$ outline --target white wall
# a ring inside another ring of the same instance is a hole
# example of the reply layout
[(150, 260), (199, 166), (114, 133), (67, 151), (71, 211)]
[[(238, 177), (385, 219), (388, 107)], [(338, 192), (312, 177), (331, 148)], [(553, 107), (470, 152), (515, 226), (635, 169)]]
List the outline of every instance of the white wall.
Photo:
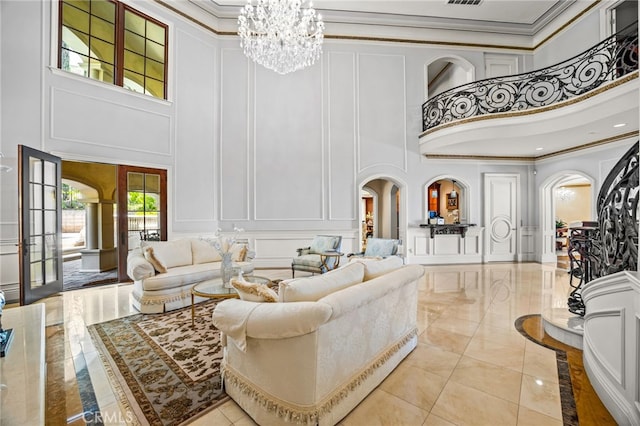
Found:
[[(532, 196), (532, 165), (521, 162), (466, 162), (426, 160), (419, 154), (418, 136), (421, 132), (421, 106), (425, 99), (425, 65), (452, 52), (445, 46), (326, 40), (322, 59), (313, 67), (282, 77), (245, 59), (235, 36), (220, 37), (154, 2), (136, 2), (136, 8), (170, 25), (169, 100), (157, 100), (113, 86), (81, 78), (56, 69), (52, 60), (51, 20), (54, 2), (0, 1), (0, 148), (8, 165), (15, 164), (18, 144), (25, 144), (69, 159), (167, 168), (169, 180), (169, 238), (242, 226), (256, 247), (258, 266), (287, 265), (295, 251), (319, 232), (343, 234), (345, 252), (357, 249), (360, 221), (358, 217), (359, 185), (382, 175), (407, 184), (400, 225), (413, 228), (424, 221), (425, 202), (424, 185), (438, 175), (451, 175), (469, 186), (469, 222), (482, 224), (482, 177), (485, 172), (521, 174), (522, 218), (524, 226), (536, 226), (536, 198)], [(14, 245), (18, 238), (17, 176), (15, 171), (0, 175), (0, 236), (3, 240), (1, 286), (17, 286), (17, 257)], [(455, 56), (463, 58), (476, 68), (476, 80), (484, 77), (484, 51), (456, 47)], [(539, 63), (553, 61), (554, 54), (564, 58), (571, 53), (557, 48), (571, 41), (565, 38), (542, 51)], [(580, 167), (597, 170), (602, 159), (587, 156)], [(572, 157), (557, 161), (559, 169), (573, 163)], [(581, 27), (595, 24), (589, 17)]]

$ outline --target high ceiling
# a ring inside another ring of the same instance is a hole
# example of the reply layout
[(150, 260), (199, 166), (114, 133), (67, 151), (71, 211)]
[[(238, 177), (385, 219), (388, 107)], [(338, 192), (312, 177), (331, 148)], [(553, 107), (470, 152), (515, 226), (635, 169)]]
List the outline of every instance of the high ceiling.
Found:
[[(552, 35), (587, 9), (616, 3), (612, 0), (481, 0), (478, 5), (455, 4), (474, 0), (357, 1), (315, 0), (312, 5), (322, 16), (326, 26), (325, 34), (328, 38), (357, 37), (448, 43), (474, 45), (532, 53)], [(535, 119), (514, 119), (501, 124), (493, 122), (484, 130), (482, 124), (453, 128), (433, 135), (434, 141), (429, 144), (430, 149), (420, 148), (423, 154), (463, 156), (501, 156), (525, 158), (536, 158), (611, 139), (637, 131), (639, 118), (637, 97), (626, 95), (606, 100), (608, 114), (600, 114), (601, 106), (594, 102), (569, 110), (551, 112), (547, 121), (542, 115)], [(222, 33), (233, 34), (237, 31), (237, 17), (246, 0), (189, 0), (179, 3), (186, 13)], [(625, 128), (613, 128), (618, 123), (626, 123)], [(501, 129), (497, 137), (494, 125)], [(420, 142), (433, 139), (429, 137)]]
[[(350, 1), (328, 0), (315, 0), (312, 6), (322, 15), (327, 27), (327, 34), (335, 34), (344, 28), (344, 24), (369, 26), (369, 31), (374, 31), (373, 26), (382, 26), (400, 28), (458, 30), (467, 31), (483, 31), (504, 34), (533, 36), (554, 21), (561, 25), (567, 20), (558, 18), (569, 9), (581, 10), (593, 4), (596, 0), (481, 0), (478, 5), (449, 3), (464, 3), (474, 0), (452, 0), (370, 1), (360, 0)], [(218, 24), (230, 30), (240, 9), (247, 2), (235, 0), (188, 0), (194, 5), (218, 19)]]

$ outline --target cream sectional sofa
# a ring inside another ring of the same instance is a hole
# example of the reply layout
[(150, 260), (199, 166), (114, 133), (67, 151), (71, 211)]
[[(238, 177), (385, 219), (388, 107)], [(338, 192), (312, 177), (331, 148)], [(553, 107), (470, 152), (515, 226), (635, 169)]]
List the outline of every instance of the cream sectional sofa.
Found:
[[(132, 293), (132, 304), (139, 311), (143, 313), (161, 313), (191, 305), (191, 288), (199, 282), (220, 277), (221, 255), (207, 242), (197, 238), (186, 238), (180, 240), (156, 242), (142, 242), (140, 247), (129, 252), (127, 260), (127, 274), (134, 282), (134, 287)], [(234, 254), (234, 264), (241, 267), (244, 273), (248, 274), (253, 272), (252, 253), (248, 251), (246, 244), (238, 244), (233, 248)], [(149, 248), (153, 249), (150, 257)]]
[(333, 425), (337, 423), (371, 392), (417, 345), (417, 291), (424, 269), (417, 265), (402, 265), (402, 258), (395, 257), (373, 262), (354, 261), (342, 267), (318, 276), (288, 280), (280, 283), (278, 293), (279, 303), (265, 303), (234, 299), (220, 302), (213, 312), (213, 324), (222, 331), (225, 350), (222, 365), (224, 385), (227, 394), (260, 425), (305, 424)]

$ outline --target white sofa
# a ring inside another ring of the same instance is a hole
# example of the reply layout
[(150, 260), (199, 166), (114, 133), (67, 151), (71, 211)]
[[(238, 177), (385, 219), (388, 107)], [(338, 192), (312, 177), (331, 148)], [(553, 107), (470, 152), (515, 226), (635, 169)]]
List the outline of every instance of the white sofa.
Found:
[[(206, 241), (195, 238), (187, 238), (178, 240), (157, 242), (142, 241), (141, 247), (129, 252), (127, 260), (127, 274), (134, 282), (132, 302), (133, 306), (142, 313), (161, 313), (191, 305), (191, 288), (199, 282), (206, 280), (220, 277), (221, 255)], [(245, 244), (236, 244), (233, 249), (234, 253), (234, 265), (239, 266), (246, 275), (253, 272), (252, 254)], [(151, 259), (149, 248), (153, 249)]]
[(218, 304), (213, 313), (213, 324), (223, 332), (224, 357), (222, 363), (225, 392), (260, 425), (307, 424), (333, 425), (337, 423), (371, 392), (417, 345), (417, 294), (419, 282), (424, 273), (423, 267), (416, 265), (402, 266), (402, 258), (394, 257), (373, 262), (355, 261), (319, 276), (287, 280), (280, 283), (278, 293), (279, 303), (252, 302), (238, 299), (226, 300)]

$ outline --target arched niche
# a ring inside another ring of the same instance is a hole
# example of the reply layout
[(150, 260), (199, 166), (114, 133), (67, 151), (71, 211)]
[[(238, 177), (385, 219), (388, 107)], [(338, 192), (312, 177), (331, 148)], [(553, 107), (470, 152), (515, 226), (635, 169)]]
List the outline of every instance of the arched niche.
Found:
[(444, 224), (463, 223), (467, 223), (469, 215), (469, 184), (463, 180), (451, 175), (441, 175), (432, 179), (425, 184), (423, 193), (424, 193), (424, 223), (428, 223), (431, 216), (430, 212), (435, 212), (437, 217), (444, 219)]

